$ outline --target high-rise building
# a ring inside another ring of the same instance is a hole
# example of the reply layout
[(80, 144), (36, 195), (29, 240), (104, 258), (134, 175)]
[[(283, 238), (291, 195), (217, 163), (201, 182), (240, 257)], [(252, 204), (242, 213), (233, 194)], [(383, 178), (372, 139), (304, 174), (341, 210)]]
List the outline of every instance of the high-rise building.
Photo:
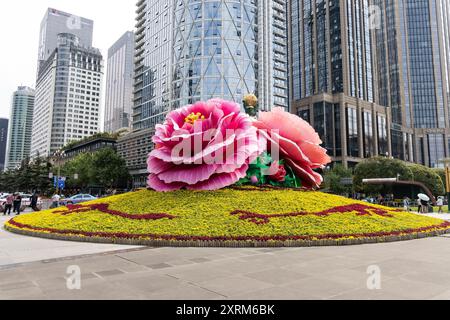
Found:
[(47, 61), (57, 47), (58, 43), (57, 42), (58, 34), (63, 33), (68, 33), (76, 35), (79, 39), (80, 43), (85, 46), (92, 47), (93, 29), (94, 21), (54, 9), (48, 8), (46, 13), (41, 23), (40, 29), (39, 46), (38, 58), (39, 64), (44, 63)]
[(290, 38), (291, 66), (291, 87), (292, 111), (311, 123), (318, 132), (326, 148), (335, 161), (352, 167), (364, 158), (377, 155), (391, 156), (390, 139), (390, 109), (380, 104), (377, 94), (377, 71), (374, 61), (376, 44), (374, 40), (375, 36), (371, 18), (371, 0), (316, 0), (293, 0), (291, 4)]
[(5, 168), (7, 142), (8, 136), (8, 127), (9, 121), (8, 119), (0, 118), (0, 172), (3, 172)]
[(134, 32), (126, 32), (108, 51), (107, 73), (106, 80), (105, 115), (105, 132), (116, 132), (124, 128), (131, 129), (132, 124), (133, 90), (134, 76)]
[(44, 156), (50, 155), (70, 142), (83, 139), (100, 131), (99, 115), (100, 111), (103, 70), (103, 59), (99, 50), (91, 47), (87, 47), (81, 44), (78, 37), (72, 34), (62, 33), (58, 35), (58, 45), (46, 62), (42, 64), (38, 76), (36, 87), (36, 98), (34, 112), (31, 155), (34, 157), (39, 155)]
[(380, 27), (376, 32), (377, 54), (377, 63), (379, 67), (379, 95), (380, 103), (392, 108), (392, 148), (394, 157), (423, 164), (432, 167), (443, 165), (440, 160), (450, 156), (449, 143), (450, 145), (449, 102), (450, 38), (449, 34), (450, 20), (449, 12), (450, 6), (450, 0), (390, 0), (386, 1), (374, 0), (374, 4), (380, 8), (381, 16)]
[[(136, 49), (134, 95), (133, 136), (140, 141), (146, 141), (145, 137), (152, 134), (155, 125), (162, 122), (169, 111), (185, 105), (214, 98), (220, 98), (241, 102), (246, 93), (255, 93), (260, 99), (261, 110), (269, 110), (275, 105), (289, 110), (288, 73), (288, 32), (287, 19), (288, 9), (286, 0), (263, 1), (249, 0), (245, 1), (223, 0), (219, 1), (159, 0), (139, 0), (137, 4)], [(138, 181), (145, 181), (145, 154), (143, 153), (140, 160), (134, 159), (130, 162), (141, 164), (140, 170), (136, 169), (142, 176)], [(138, 151), (140, 145), (130, 141), (129, 137), (122, 139)], [(118, 150), (125, 150), (119, 142)], [(147, 132), (135, 133), (143, 130)]]
[(23, 160), (30, 156), (30, 148), (33, 119), (33, 111), (35, 99), (35, 91), (28, 87), (21, 86), (13, 95), (10, 120), (9, 124), (8, 141), (7, 145), (6, 166), (6, 170), (14, 170), (19, 166)]

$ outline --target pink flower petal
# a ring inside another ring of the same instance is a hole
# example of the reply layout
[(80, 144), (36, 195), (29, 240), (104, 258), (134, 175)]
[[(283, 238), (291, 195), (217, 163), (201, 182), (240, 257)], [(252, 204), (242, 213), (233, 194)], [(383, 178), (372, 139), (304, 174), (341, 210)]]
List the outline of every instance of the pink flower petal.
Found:
[(182, 165), (174, 167), (169, 170), (158, 175), (158, 178), (168, 184), (176, 182), (182, 182), (191, 185), (207, 180), (215, 173), (217, 166), (215, 165), (205, 165)]
[(209, 180), (193, 185), (187, 186), (187, 189), (191, 190), (204, 191), (209, 191), (221, 189), (232, 185), (236, 183), (241, 179), (245, 177), (248, 169), (248, 165), (244, 165), (239, 169), (234, 172), (230, 173), (225, 173), (213, 175)]
[(148, 177), (147, 183), (149, 188), (159, 192), (169, 192), (179, 190), (181, 189), (186, 185), (182, 183), (167, 184), (160, 180), (156, 175), (152, 174)]

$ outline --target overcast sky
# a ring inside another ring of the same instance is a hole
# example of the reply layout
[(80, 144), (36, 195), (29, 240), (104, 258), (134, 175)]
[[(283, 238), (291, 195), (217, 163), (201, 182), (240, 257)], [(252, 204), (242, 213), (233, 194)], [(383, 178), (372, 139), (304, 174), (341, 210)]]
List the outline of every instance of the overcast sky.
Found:
[(136, 5), (136, 0), (116, 0), (112, 1), (104, 0), (15, 0), (13, 1), (0, 1), (0, 39), (1, 43), (0, 56), (0, 117), (9, 118), (12, 93), (21, 85), (35, 87), (35, 80), (38, 51), (39, 31), (41, 21), (46, 11), (49, 7), (94, 20), (94, 38), (93, 45), (101, 50), (106, 62), (108, 48), (125, 32), (134, 30)]

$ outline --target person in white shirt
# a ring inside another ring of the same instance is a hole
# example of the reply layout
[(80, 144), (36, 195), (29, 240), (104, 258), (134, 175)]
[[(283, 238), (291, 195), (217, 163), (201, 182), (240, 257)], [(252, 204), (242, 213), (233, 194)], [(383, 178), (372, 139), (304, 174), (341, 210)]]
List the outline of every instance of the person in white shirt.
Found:
[(443, 209), (444, 201), (442, 197), (439, 197), (437, 200), (436, 206), (437, 205), (439, 209), (438, 213), (443, 213)]
[(58, 208), (59, 206), (59, 202), (61, 198), (58, 194), (55, 194), (52, 198), (52, 203), (51, 208)]

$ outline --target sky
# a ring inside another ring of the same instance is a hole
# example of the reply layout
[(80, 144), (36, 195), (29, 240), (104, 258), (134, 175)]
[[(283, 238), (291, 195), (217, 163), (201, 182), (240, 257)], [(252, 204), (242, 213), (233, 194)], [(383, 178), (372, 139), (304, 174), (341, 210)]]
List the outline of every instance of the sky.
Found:
[(136, 0), (116, 0), (112, 1), (104, 0), (16, 0), (12, 1), (0, 1), (0, 98), (0, 118), (9, 118), (12, 93), (21, 85), (28, 86), (35, 88), (40, 23), (48, 7), (90, 19), (94, 21), (94, 33), (93, 46), (100, 49), (106, 62), (108, 48), (126, 32), (134, 30), (136, 5)]

